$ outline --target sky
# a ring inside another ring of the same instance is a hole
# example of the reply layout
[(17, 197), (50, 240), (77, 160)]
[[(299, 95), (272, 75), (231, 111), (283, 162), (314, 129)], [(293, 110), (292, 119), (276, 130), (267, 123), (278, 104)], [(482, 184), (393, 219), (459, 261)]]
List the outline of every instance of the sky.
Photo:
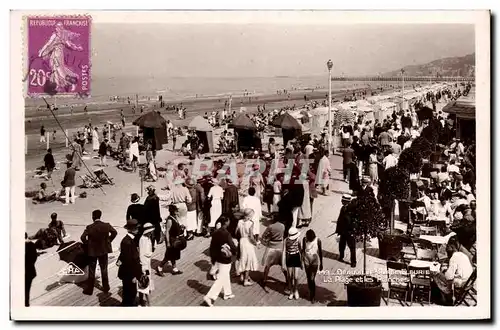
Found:
[(254, 25), (196, 24), (137, 24), (95, 23), (92, 32), (92, 47), (93, 51), (92, 66), (93, 75), (101, 77), (142, 77), (155, 76), (178, 77), (257, 77), (322, 75), (327, 72), (326, 63), (329, 58), (334, 62), (332, 75), (375, 75), (398, 69), (407, 65), (422, 64), (441, 58), (466, 55), (475, 52), (474, 25), (439, 24), (401, 25), (388, 24), (295, 26), (263, 24)]

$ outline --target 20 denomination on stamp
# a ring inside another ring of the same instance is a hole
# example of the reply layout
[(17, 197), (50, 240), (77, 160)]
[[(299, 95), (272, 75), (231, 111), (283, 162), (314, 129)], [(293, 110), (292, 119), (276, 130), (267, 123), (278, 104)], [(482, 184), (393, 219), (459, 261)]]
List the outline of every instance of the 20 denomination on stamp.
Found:
[(91, 53), (90, 49), (91, 21), (90, 16), (61, 16), (45, 17), (37, 16), (35, 17), (27, 17), (27, 72), (24, 78), (27, 85), (27, 94), (32, 97), (61, 95), (62, 96), (78, 96), (85, 97), (90, 95), (90, 88), (91, 84), (90, 73), (91, 64), (90, 59)]

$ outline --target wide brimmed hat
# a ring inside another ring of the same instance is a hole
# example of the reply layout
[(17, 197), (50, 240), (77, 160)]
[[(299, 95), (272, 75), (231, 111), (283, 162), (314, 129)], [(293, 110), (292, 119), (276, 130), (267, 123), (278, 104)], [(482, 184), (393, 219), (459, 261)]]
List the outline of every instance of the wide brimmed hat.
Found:
[(140, 197), (137, 193), (133, 193), (132, 195), (131, 193), (131, 201), (132, 203), (136, 203), (139, 202), (140, 198)]
[(370, 177), (367, 176), (363, 176), (362, 181), (362, 183), (371, 183), (371, 181)]
[(352, 196), (349, 194), (344, 194), (343, 196), (342, 194), (342, 198), (341, 201), (344, 202), (350, 202), (352, 200)]
[(146, 187), (146, 191), (154, 191), (157, 189), (152, 185), (150, 185)]
[(211, 178), (211, 182), (214, 184), (219, 184), (219, 180), (216, 178)]
[(143, 234), (147, 234), (153, 232), (155, 229), (154, 225), (150, 223), (147, 223), (143, 225)]
[(271, 155), (268, 153), (267, 152), (264, 156), (264, 158), (271, 158)]
[(138, 221), (135, 219), (129, 219), (124, 227), (124, 228), (129, 230), (134, 229), (136, 229), (138, 226)]
[(295, 227), (291, 227), (288, 232), (288, 235), (289, 239), (296, 239), (298, 238), (300, 234), (297, 228)]
[(252, 217), (254, 215), (255, 211), (253, 209), (249, 208), (245, 208), (243, 211), (244, 216), (248, 218)]
[(189, 188), (194, 187), (195, 183), (193, 179), (189, 178), (185, 180), (185, 184), (186, 186), (187, 187)]

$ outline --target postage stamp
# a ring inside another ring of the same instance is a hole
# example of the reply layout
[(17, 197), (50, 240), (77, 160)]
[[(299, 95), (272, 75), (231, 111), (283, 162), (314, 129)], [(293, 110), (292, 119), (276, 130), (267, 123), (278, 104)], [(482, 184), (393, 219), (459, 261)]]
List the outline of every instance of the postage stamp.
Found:
[(90, 95), (91, 79), (90, 80), (91, 58), (90, 38), (91, 34), (91, 16), (27, 16), (27, 70), (25, 80), (28, 97), (38, 97), (50, 95), (67, 96), (77, 96), (86, 97)]

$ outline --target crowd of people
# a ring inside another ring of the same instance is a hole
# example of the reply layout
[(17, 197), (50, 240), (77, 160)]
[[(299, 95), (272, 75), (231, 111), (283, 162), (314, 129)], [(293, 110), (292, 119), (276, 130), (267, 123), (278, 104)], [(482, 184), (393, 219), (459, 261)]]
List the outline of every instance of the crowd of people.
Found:
[[(136, 306), (138, 294), (140, 306), (148, 306), (154, 290), (155, 276), (163, 277), (168, 269), (172, 275), (181, 275), (183, 271), (177, 267), (183, 251), (197, 236), (210, 239), (210, 257), (212, 266), (208, 274), (214, 281), (203, 301), (209, 306), (213, 306), (222, 290), (224, 299), (234, 298), (231, 288), (231, 273), (239, 278), (242, 286), (250, 286), (255, 283), (250, 274), (261, 270), (263, 276), (259, 283), (265, 290), (270, 267), (277, 265), (283, 270), (285, 291), (289, 299), (299, 299), (297, 281), (299, 272), (305, 271), (311, 303), (316, 301), (315, 274), (323, 269), (322, 243), (313, 229), (308, 228), (312, 220), (314, 200), (328, 194), (332, 171), (327, 137), (325, 132), (319, 136), (305, 135), (289, 141), (281, 154), (274, 140), (270, 138), (266, 148), (254, 152), (246, 158), (259, 159), (267, 166), (264, 172), (260, 173), (258, 162), (252, 166), (253, 173), (236, 181), (224, 175), (223, 163), (216, 164), (210, 174), (195, 176), (183, 162), (168, 170), (160, 195), (152, 184), (146, 188), (148, 195), (141, 205), (138, 193), (132, 193), (124, 221), (127, 232), (120, 245), (118, 277), (123, 281), (123, 306)], [(443, 292), (449, 294), (450, 280), (461, 286), (470, 275), (475, 256), (476, 205), (475, 196), (475, 142), (457, 139), (454, 126), (444, 113), (434, 111), (432, 117), (423, 120), (417, 116), (417, 109), (396, 111), (384, 120), (367, 120), (361, 115), (354, 123), (344, 124), (340, 129), (344, 179), (348, 182), (351, 193), (342, 196), (342, 207), (338, 216), (336, 232), (339, 236), (339, 259), (343, 260), (346, 246), (350, 249), (351, 267), (356, 267), (355, 240), (348, 210), (351, 202), (369, 189), (376, 195), (386, 170), (397, 166), (404, 150), (410, 148), (432, 122), (438, 122), (442, 127), (438, 148), (417, 173), (412, 173), (412, 197), (420, 204), (412, 209), (414, 215), (423, 214), (429, 219), (446, 219), (440, 229), (443, 235), (452, 230), (456, 232), (457, 239), (449, 243), (450, 262), (447, 271), (435, 274), (436, 283)], [(84, 294), (93, 294), (96, 262), (100, 264), (104, 291), (109, 291), (107, 272), (107, 253), (111, 252), (111, 242), (116, 236), (116, 230), (101, 221), (101, 210), (95, 210), (92, 214), (93, 224), (87, 227), (82, 237), (89, 260), (89, 279)], [(123, 133), (118, 143), (118, 151), (134, 171), (138, 168), (140, 150), (145, 152), (148, 172), (154, 182), (158, 180), (153, 150), (147, 142), (143, 151), (139, 139)], [(64, 180), (66, 203), (74, 202), (74, 173), (81, 165), (81, 154), (70, 158)], [(260, 109), (252, 118), (258, 127), (267, 127), (276, 117), (290, 109), (284, 108), (267, 113)], [(96, 127), (91, 134), (93, 150), (99, 153), (103, 167), (110, 150), (106, 137), (96, 150), (99, 135)], [(65, 225), (57, 221), (57, 213), (48, 228), (52, 232), (51, 245), (63, 241)], [(200, 145), (195, 134), (188, 134), (188, 139), (181, 147), (181, 153), (196, 153)], [(151, 265), (152, 254), (159, 244), (165, 244), (165, 257), (154, 270)], [(461, 95), (445, 91), (435, 100)], [(257, 260), (256, 249), (265, 248), (263, 259)], [(47, 234), (45, 229), (30, 238), (36, 240)], [(173, 125), (166, 125), (172, 137), (176, 136)], [(459, 252), (465, 254), (470, 264), (469, 268)], [(51, 157), (46, 157), (45, 163), (53, 167)], [(73, 152), (82, 153), (78, 147), (75, 140)], [(305, 228), (305, 236), (300, 240), (300, 228)], [(279, 164), (271, 171), (273, 161)], [(261, 234), (261, 223), (267, 226)], [(399, 212), (400, 219), (404, 220), (404, 213)], [(284, 170), (291, 164), (291, 171)], [(435, 98), (429, 96), (429, 103)]]

